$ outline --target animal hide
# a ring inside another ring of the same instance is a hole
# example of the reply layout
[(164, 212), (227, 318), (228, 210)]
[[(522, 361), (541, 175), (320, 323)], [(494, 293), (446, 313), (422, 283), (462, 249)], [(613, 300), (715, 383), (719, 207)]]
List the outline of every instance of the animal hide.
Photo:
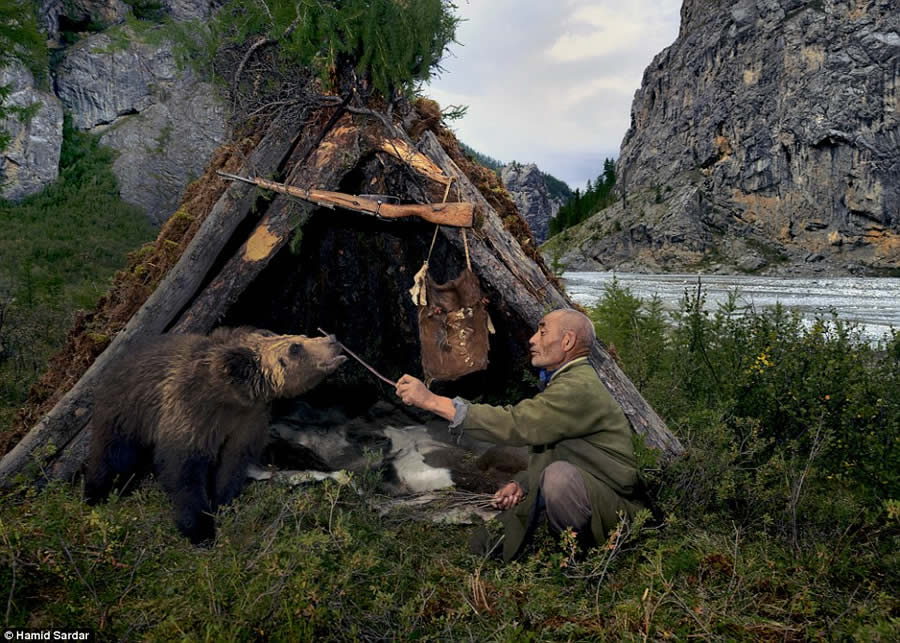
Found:
[(485, 369), (488, 365), (489, 335), (489, 319), (486, 307), (487, 300), (483, 295), (478, 279), (470, 269), (465, 269), (457, 279), (443, 284), (437, 284), (430, 275), (426, 275), (427, 304), (419, 307), (418, 313), (422, 363), (426, 381), (451, 381), (473, 372)]

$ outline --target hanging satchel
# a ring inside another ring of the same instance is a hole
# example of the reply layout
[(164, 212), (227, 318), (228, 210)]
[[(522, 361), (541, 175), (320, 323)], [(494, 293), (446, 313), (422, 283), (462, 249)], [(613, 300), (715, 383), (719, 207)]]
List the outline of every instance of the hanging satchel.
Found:
[(488, 364), (489, 340), (488, 334), (494, 331), (486, 306), (488, 301), (484, 296), (478, 279), (471, 270), (466, 235), (463, 229), (463, 237), (466, 254), (467, 267), (455, 280), (442, 284), (437, 284), (428, 272), (428, 259), (414, 278), (414, 286), (410, 291), (418, 309), (419, 333), (422, 363), (426, 385), (434, 381), (452, 381), (470, 373), (485, 369)]

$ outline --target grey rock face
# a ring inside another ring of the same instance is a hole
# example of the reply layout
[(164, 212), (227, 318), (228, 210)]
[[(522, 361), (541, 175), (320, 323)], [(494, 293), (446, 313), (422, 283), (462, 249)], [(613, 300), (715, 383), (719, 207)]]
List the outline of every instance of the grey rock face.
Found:
[(207, 18), (211, 14), (213, 3), (209, 0), (164, 0), (163, 3), (167, 8), (169, 15), (175, 20), (180, 21)]
[[(733, 269), (783, 271), (788, 268), (845, 271), (853, 267), (900, 267), (900, 14), (895, 0), (858, 0), (854, 2), (785, 0), (684, 0), (680, 37), (650, 63), (633, 103), (631, 127), (625, 137), (617, 165), (619, 196), (624, 197), (622, 226), (638, 219), (635, 209), (644, 209), (644, 224), (656, 240), (688, 219), (701, 225), (703, 234), (684, 238), (706, 256), (731, 252), (727, 239), (742, 238), (762, 246), (784, 261), (760, 263), (747, 253), (717, 257)], [(667, 197), (682, 193), (690, 185), (697, 195), (688, 211)], [(605, 255), (603, 239), (593, 253)], [(824, 257), (817, 262), (805, 261), (809, 255)], [(661, 196), (667, 207), (655, 208)]]
[(163, 222), (173, 213), (185, 185), (192, 178), (200, 175), (213, 151), (225, 141), (225, 109), (215, 96), (212, 85), (199, 81), (190, 70), (177, 71), (170, 43), (151, 45), (139, 40), (125, 28), (127, 46), (103, 32), (78, 43), (68, 51), (58, 70), (57, 91), (67, 108), (71, 110), (74, 125), (81, 129), (102, 133), (101, 142), (119, 151), (120, 155), (112, 167), (120, 180), (123, 200), (142, 206), (150, 219), (157, 223)]
[(57, 93), (67, 109), (71, 111), (75, 128), (86, 130), (115, 121), (118, 117), (143, 111), (152, 105), (165, 100), (169, 91), (174, 87), (178, 71), (172, 53), (170, 44), (148, 45), (137, 40), (129, 30), (124, 30), (128, 41), (125, 45), (118, 39), (114, 40), (106, 33), (97, 34), (78, 43), (67, 51), (64, 59), (58, 67), (56, 81)]
[(537, 243), (542, 243), (547, 239), (550, 219), (557, 214), (562, 204), (551, 196), (544, 179), (540, 171), (535, 164), (524, 165), (514, 162), (503, 167), (501, 171), (501, 178), (503, 183), (531, 230)]
[(52, 41), (58, 41), (62, 29), (86, 27), (90, 24), (95, 27), (102, 27), (111, 26), (123, 22), (131, 8), (120, 0), (41, 0), (38, 10), (39, 21)]
[(11, 135), (10, 145), (0, 154), (0, 196), (10, 200), (18, 200), (39, 191), (57, 178), (62, 139), (63, 111), (59, 100), (53, 95), (35, 88), (34, 77), (19, 61), (13, 61), (10, 65), (0, 70), (0, 85), (10, 85), (11, 91), (6, 104), (13, 107), (26, 108), (35, 104), (39, 105), (36, 113), (24, 123), (14, 116), (0, 121), (0, 127)]
[(142, 207), (154, 223), (160, 224), (173, 214), (185, 187), (190, 181), (201, 175), (211, 155), (225, 141), (224, 110), (209, 84), (195, 83), (190, 91), (173, 92), (170, 100), (153, 105), (138, 114), (122, 118), (102, 135), (101, 143), (120, 151), (112, 170), (118, 176), (123, 199)]

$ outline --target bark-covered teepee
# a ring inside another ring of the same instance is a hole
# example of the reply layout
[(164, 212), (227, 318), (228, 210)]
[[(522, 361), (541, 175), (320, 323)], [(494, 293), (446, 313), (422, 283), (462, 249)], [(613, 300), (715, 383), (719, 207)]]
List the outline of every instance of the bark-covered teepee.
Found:
[[(128, 359), (138, 341), (164, 333), (206, 333), (219, 325), (253, 325), (281, 333), (312, 334), (321, 326), (394, 377), (404, 372), (419, 374), (418, 314), (408, 293), (414, 275), (428, 256), (431, 275), (440, 283), (458, 276), (468, 261), (484, 288), (494, 326), (488, 369), (439, 386), (444, 392), (498, 402), (528, 393), (528, 340), (541, 316), (550, 310), (572, 305), (535, 250), (531, 235), (495, 174), (466, 160), (433, 101), (421, 100), (413, 105), (399, 96), (429, 76), (453, 38), (457, 21), (447, 0), (425, 0), (411, 4), (394, 0), (353, 0), (302, 5), (275, 0), (267, 4), (229, 0), (205, 28), (220, 45), (211, 63), (214, 74), (230, 80), (232, 118), (240, 133), (215, 156), (204, 176), (187, 188), (182, 205), (162, 229), (159, 240), (138, 251), (95, 312), (81, 317), (20, 415), (19, 429), (6, 437), (8, 451), (0, 463), (0, 484), (7, 484), (32, 463), (51, 476), (70, 477), (84, 460), (88, 425), (97, 388), (110, 364)], [(216, 171), (274, 180), (305, 190), (387, 195), (404, 204), (438, 203), (447, 199), (474, 205), (474, 223), (465, 246), (458, 228), (441, 228), (414, 218), (383, 220), (223, 180)], [(681, 447), (598, 342), (591, 357), (602, 379), (648, 444), (671, 456)], [(360, 369), (344, 368), (313, 392), (318, 402), (339, 404), (351, 413), (393, 393)], [(334, 90), (322, 91), (325, 76)]]
[[(0, 480), (7, 483), (34, 461), (52, 476), (70, 477), (83, 462), (88, 422), (98, 381), (110, 363), (127, 358), (136, 341), (161, 333), (208, 332), (217, 325), (252, 324), (279, 332), (312, 334), (321, 326), (358, 349), (387, 374), (420, 373), (416, 310), (407, 292), (414, 275), (428, 253), (435, 226), (415, 219), (385, 221), (337, 209), (328, 209), (283, 195), (264, 194), (249, 185), (225, 182), (213, 173), (215, 166), (193, 186), (179, 215), (195, 223), (196, 230), (171, 268), (120, 330), (109, 328), (110, 342), (91, 364), (82, 359), (83, 373), (57, 379), (57, 390), (46, 395), (44, 414), (0, 462)], [(245, 154), (220, 155), (230, 171), (249, 176), (277, 176), (290, 185), (351, 193), (387, 194), (405, 203), (440, 202), (449, 182), (451, 199), (475, 204), (474, 226), (468, 233), (468, 256), (489, 300), (489, 311), (497, 331), (491, 341), (489, 369), (452, 383), (438, 384), (444, 392), (497, 400), (524, 392), (528, 364), (527, 341), (539, 319), (549, 310), (573, 305), (533, 249), (532, 237), (493, 174), (465, 159), (453, 135), (441, 126), (437, 107), (428, 100), (389, 115), (336, 99), (314, 108), (285, 112), (269, 122), (262, 136), (247, 140)], [(646, 443), (670, 455), (680, 452), (680, 444), (597, 341), (590, 356), (601, 377)], [(321, 395), (353, 405), (393, 394), (361, 371), (345, 367)], [(441, 227), (431, 255), (430, 270), (440, 282), (456, 276), (466, 264), (460, 228)], [(70, 335), (72, 357), (95, 331), (88, 322)], [(126, 305), (111, 297), (106, 306)], [(176, 243), (164, 238), (164, 248)]]

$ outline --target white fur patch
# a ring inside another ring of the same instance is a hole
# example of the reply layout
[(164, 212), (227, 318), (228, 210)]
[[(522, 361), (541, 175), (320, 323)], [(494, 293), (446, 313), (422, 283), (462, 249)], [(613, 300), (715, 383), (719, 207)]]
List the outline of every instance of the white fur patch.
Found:
[(431, 438), (424, 427), (416, 426), (409, 426), (401, 429), (386, 427), (383, 434), (391, 440), (391, 461), (401, 482), (408, 487), (411, 492), (421, 492), (452, 487), (454, 484), (449, 469), (432, 467), (425, 463), (424, 456), (436, 449), (446, 448), (446, 444), (441, 443)]

